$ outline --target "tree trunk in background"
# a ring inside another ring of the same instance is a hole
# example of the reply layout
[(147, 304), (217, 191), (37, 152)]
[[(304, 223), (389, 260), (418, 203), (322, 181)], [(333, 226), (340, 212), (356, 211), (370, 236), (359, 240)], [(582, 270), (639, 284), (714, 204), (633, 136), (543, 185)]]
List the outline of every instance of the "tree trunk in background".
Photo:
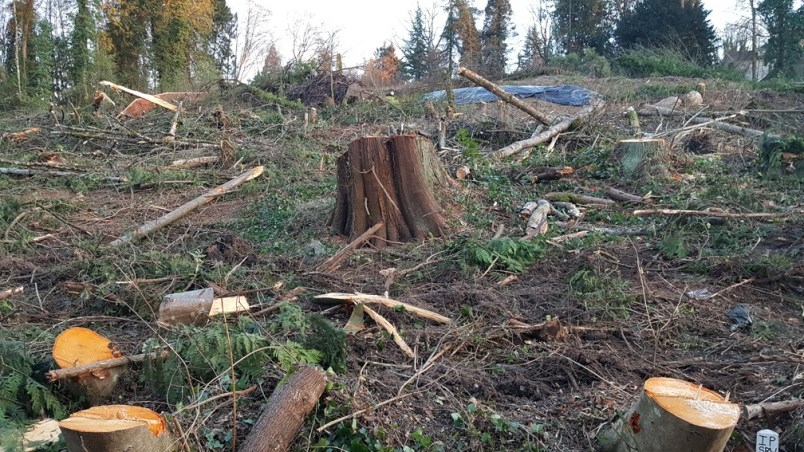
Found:
[(402, 242), (425, 239), (431, 236), (442, 237), (446, 235), (446, 218), (436, 198), (435, 189), (449, 187), (451, 181), (436, 156), (432, 142), (415, 135), (401, 135), (389, 137), (363, 137), (350, 143), (349, 150), (338, 159), (338, 190), (336, 206), (328, 224), (338, 233), (349, 237), (350, 242), (379, 222), (384, 225), (370, 241), (374, 246), (383, 247), (389, 242)]

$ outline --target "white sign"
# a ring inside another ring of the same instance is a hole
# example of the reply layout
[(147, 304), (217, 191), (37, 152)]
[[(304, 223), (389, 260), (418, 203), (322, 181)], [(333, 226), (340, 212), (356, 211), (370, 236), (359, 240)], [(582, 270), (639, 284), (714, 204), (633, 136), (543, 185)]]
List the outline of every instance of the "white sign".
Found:
[(756, 448), (756, 452), (779, 452), (779, 434), (771, 430), (764, 429), (757, 433)]

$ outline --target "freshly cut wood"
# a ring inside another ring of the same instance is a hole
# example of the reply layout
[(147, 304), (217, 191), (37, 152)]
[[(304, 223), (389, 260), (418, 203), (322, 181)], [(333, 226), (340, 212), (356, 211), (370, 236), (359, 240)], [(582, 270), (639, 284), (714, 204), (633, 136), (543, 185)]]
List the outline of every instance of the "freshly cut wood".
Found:
[(19, 132), (10, 132), (0, 135), (0, 141), (7, 140), (15, 142), (19, 142), (27, 140), (30, 136), (38, 134), (41, 132), (41, 128), (37, 127), (32, 127)]
[(607, 195), (612, 199), (616, 201), (638, 203), (646, 201), (645, 197), (634, 195), (611, 187), (607, 189)]
[(415, 354), (411, 348), (407, 344), (401, 336), (396, 328), (386, 319), (381, 315), (367, 306), (363, 305), (363, 311), (367, 314), (379, 325), (384, 329), (393, 337), (394, 341), (407, 356), (412, 359), (415, 359)]
[(545, 234), (547, 232), (548, 228), (547, 218), (552, 209), (552, 205), (546, 200), (541, 200), (537, 201), (537, 207), (528, 220), (526, 228), (526, 234), (523, 239), (527, 240), (537, 236)]
[(538, 207), (538, 202), (529, 201), (521, 208), (519, 213), (520, 219), (525, 220), (529, 219)]
[(790, 215), (796, 212), (776, 213), (735, 213), (718, 210), (706, 210), (702, 211), (688, 210), (664, 209), (645, 209), (643, 210), (635, 210), (632, 215), (639, 216), (650, 216), (654, 215), (673, 216), (709, 217), (718, 218), (777, 218)]
[(50, 446), (58, 443), (61, 435), (58, 421), (54, 419), (44, 419), (28, 427), (23, 435), (23, 448), (26, 452), (30, 451), (51, 450)]
[(230, 192), (244, 183), (257, 177), (263, 173), (263, 166), (258, 166), (190, 201), (186, 203), (174, 210), (156, 219), (141, 226), (135, 230), (113, 241), (110, 245), (114, 247), (133, 242), (145, 237), (162, 228), (169, 225), (185, 216), (194, 210), (213, 201), (217, 198)]
[(497, 158), (505, 158), (516, 154), (522, 151), (539, 145), (549, 140), (574, 126), (586, 120), (594, 114), (597, 110), (603, 106), (603, 102), (597, 102), (584, 108), (575, 115), (564, 119), (548, 128), (548, 129), (533, 137), (513, 143), (494, 152), (493, 156)]
[(536, 168), (531, 176), (531, 183), (535, 183), (543, 181), (556, 180), (574, 175), (575, 171), (572, 167), (566, 166), (562, 166), (558, 167), (544, 167)]
[(213, 317), (224, 314), (235, 314), (249, 311), (250, 307), (245, 296), (215, 297), (213, 288), (206, 288), (197, 290), (166, 295), (160, 305), (158, 323), (162, 325), (192, 324), (199, 325), (205, 324)]
[(220, 156), (205, 156), (201, 157), (186, 159), (181, 159), (171, 162), (168, 166), (175, 169), (190, 169), (198, 167), (216, 163), (220, 160)]
[(148, 101), (172, 111), (176, 111), (177, 106), (160, 98), (160, 97), (148, 94), (135, 90), (107, 81), (102, 81), (98, 83), (103, 86), (107, 86), (117, 91), (121, 91), (135, 96)]
[(128, 365), (128, 364), (141, 362), (147, 359), (166, 359), (169, 355), (169, 351), (164, 351), (160, 353), (151, 353), (107, 359), (77, 366), (48, 371), (46, 377), (49, 382), (75, 377), (88, 373), (99, 372), (108, 369)]
[[(208, 95), (208, 93), (200, 92), (167, 92), (154, 95), (159, 100), (170, 102), (181, 102), (185, 105), (191, 105), (203, 101)], [(132, 118), (136, 118), (141, 117), (155, 108), (157, 104), (146, 99), (140, 98), (133, 101), (122, 111), (118, 114), (118, 118), (124, 116)]]
[(108, 405), (95, 407), (74, 413), (59, 423), (69, 452), (119, 452), (123, 451), (152, 452), (161, 452), (175, 450), (163, 417), (151, 410), (143, 407), (123, 405)]
[(613, 200), (566, 192), (550, 192), (543, 196), (550, 201), (567, 202), (576, 204), (589, 205), (611, 206), (615, 204)]
[[(81, 327), (72, 327), (64, 331), (55, 339), (52, 352), (52, 356), (57, 365), (62, 369), (80, 366), (120, 357), (121, 355), (107, 338), (90, 329)], [(126, 371), (120, 367), (97, 369), (82, 373), (70, 379), (70, 389), (79, 394), (84, 395), (94, 404), (108, 398), (113, 392), (120, 376)]]
[(366, 242), (383, 227), (383, 223), (378, 223), (365, 232), (319, 266), (317, 267), (317, 271), (324, 272), (331, 272), (337, 269), (348, 254), (349, 254), (358, 248)]
[(12, 288), (1, 291), (0, 292), (0, 300), (6, 299), (19, 294), (22, 294), (24, 289), (22, 285), (18, 287)]
[(456, 178), (462, 180), (464, 180), (470, 177), (472, 172), (470, 167), (463, 165), (465, 166), (461, 166), (456, 169)]
[(338, 303), (347, 302), (352, 304), (361, 303), (378, 304), (393, 309), (400, 309), (423, 318), (440, 323), (447, 324), (453, 321), (449, 318), (434, 312), (395, 300), (380, 296), (360, 293), (348, 294), (350, 293), (327, 293), (314, 297), (317, 301), (330, 302), (334, 301)]
[(162, 140), (169, 143), (175, 141), (177, 130), (178, 124), (178, 120), (182, 110), (182, 104), (180, 101), (173, 117), (171, 121), (170, 127), (168, 132)]
[(553, 118), (551, 118), (530, 105), (503, 90), (501, 87), (466, 68), (462, 67), (458, 69), (458, 74), (468, 79), (497, 96), (502, 100), (518, 108), (539, 121), (545, 125), (549, 125), (553, 122)]
[(268, 400), (255, 424), (239, 449), (242, 452), (266, 452), (285, 451), (289, 450), (292, 443), (303, 423), (306, 416), (314, 410), (319, 399), (325, 390), (327, 379), (323, 370), (314, 367), (304, 366), (291, 375), (282, 385), (276, 388)]
[(616, 145), (615, 153), (620, 163), (621, 168), (624, 174), (629, 177), (648, 178), (659, 176), (665, 176), (667, 170), (664, 166), (664, 152), (666, 148), (666, 143), (663, 139), (657, 138), (641, 138), (639, 139), (632, 139), (622, 140)]
[(535, 337), (544, 342), (554, 342), (564, 340), (567, 336), (567, 332), (561, 323), (558, 317), (550, 320), (534, 325), (524, 323), (515, 319), (510, 319), (507, 324), (510, 329), (521, 335)]
[(601, 435), (600, 439), (603, 450), (622, 452), (638, 451), (643, 452), (661, 452), (673, 450), (692, 452), (720, 452), (724, 449), (740, 417), (740, 405), (729, 402), (717, 393), (699, 385), (671, 378), (650, 378), (645, 383), (643, 391), (637, 403), (608, 431)]
[(435, 154), (431, 141), (416, 135), (398, 135), (390, 137), (364, 137), (350, 143), (349, 150), (338, 158), (338, 189), (336, 205), (328, 223), (336, 233), (349, 237), (352, 242), (376, 224), (383, 223), (382, 228), (371, 238), (370, 243), (376, 247), (385, 247), (388, 243), (423, 240), (429, 237), (444, 237), (447, 233), (447, 218), (435, 196), (453, 183)]

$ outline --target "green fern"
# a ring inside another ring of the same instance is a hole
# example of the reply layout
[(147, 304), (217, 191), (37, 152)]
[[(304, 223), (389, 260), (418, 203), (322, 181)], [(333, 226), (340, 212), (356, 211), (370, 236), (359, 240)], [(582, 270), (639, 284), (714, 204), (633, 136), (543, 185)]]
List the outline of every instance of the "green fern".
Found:
[(541, 241), (524, 241), (506, 237), (495, 239), (483, 243), (475, 241), (468, 241), (464, 246), (466, 261), (474, 266), (485, 270), (490, 267), (494, 267), (511, 272), (522, 272), (544, 253), (544, 246)]
[(19, 341), (0, 341), (0, 424), (13, 423), (24, 421), (28, 415), (38, 416), (45, 413), (58, 419), (66, 417), (67, 409), (49, 388), (33, 378), (35, 363), (33, 358), (26, 350), (24, 343)]

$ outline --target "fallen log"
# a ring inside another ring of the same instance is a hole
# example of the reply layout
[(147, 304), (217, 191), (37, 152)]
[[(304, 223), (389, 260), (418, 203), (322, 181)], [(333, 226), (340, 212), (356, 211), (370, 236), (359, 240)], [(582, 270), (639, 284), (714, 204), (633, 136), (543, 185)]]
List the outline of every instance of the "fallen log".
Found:
[(651, 216), (655, 215), (670, 216), (712, 217), (715, 218), (778, 218), (788, 216), (794, 213), (802, 213), (800, 212), (770, 213), (735, 213), (718, 210), (707, 210), (703, 211), (667, 209), (647, 209), (643, 210), (636, 210), (631, 213), (635, 216)]
[(597, 205), (602, 206), (612, 206), (616, 202), (612, 200), (577, 194), (566, 192), (550, 192), (543, 196), (550, 201), (569, 202), (575, 204)]
[(606, 194), (612, 199), (616, 201), (638, 203), (645, 202), (647, 198), (634, 195), (611, 187), (608, 188)]
[(382, 222), (374, 225), (354, 240), (316, 268), (317, 271), (327, 273), (331, 272), (337, 269), (348, 254), (349, 254), (361, 246), (373, 237), (384, 225)]
[(0, 300), (2, 300), (23, 293), (25, 287), (21, 286), (17, 286), (19, 287), (16, 287), (0, 291)]
[(492, 155), (497, 158), (505, 158), (516, 154), (526, 149), (534, 147), (547, 141), (561, 133), (569, 129), (578, 123), (587, 119), (599, 108), (604, 104), (596, 102), (595, 104), (585, 107), (576, 115), (566, 118), (550, 127), (534, 137), (513, 143), (494, 152)]
[(100, 81), (99, 84), (103, 86), (107, 86), (117, 91), (121, 91), (137, 97), (141, 98), (172, 111), (177, 111), (177, 106), (158, 97), (138, 91), (107, 81)]
[(164, 227), (169, 225), (185, 216), (196, 209), (215, 200), (217, 198), (228, 193), (240, 185), (261, 175), (263, 171), (263, 166), (258, 166), (190, 201), (170, 212), (141, 226), (135, 230), (111, 242), (110, 246), (115, 247), (125, 244), (130, 243), (143, 238)]
[(358, 303), (378, 304), (393, 309), (400, 309), (423, 318), (434, 321), (439, 323), (448, 324), (453, 321), (449, 318), (434, 312), (392, 299), (380, 296), (360, 293), (349, 294), (347, 293), (328, 293), (313, 297), (319, 301), (323, 301), (348, 302), (353, 304)]
[(612, 228), (593, 225), (564, 222), (555, 222), (556, 225), (563, 228), (571, 229), (578, 229), (594, 233), (617, 236), (642, 236), (654, 234), (656, 232), (655, 228)]
[(243, 452), (259, 452), (288, 451), (306, 416), (313, 411), (318, 401), (325, 389), (327, 380), (326, 375), (322, 369), (306, 366), (301, 368), (291, 375), (284, 384), (275, 389), (265, 405), (260, 415), (239, 450)]
[(168, 167), (175, 169), (190, 169), (211, 164), (216, 163), (220, 160), (220, 156), (202, 156), (204, 157), (199, 157), (187, 159), (182, 159), (176, 160), (170, 163)]
[(19, 142), (27, 140), (31, 136), (40, 133), (42, 129), (38, 127), (32, 127), (19, 132), (10, 132), (0, 135), (0, 141), (7, 140), (5, 139), (15, 142)]
[(518, 334), (526, 336), (533, 336), (544, 342), (553, 342), (562, 340), (567, 337), (567, 331), (562, 325), (558, 317), (538, 324), (531, 325), (511, 318), (507, 323), (507, 327)]
[(121, 451), (162, 452), (174, 450), (174, 446), (162, 416), (151, 410), (143, 407), (123, 405), (108, 405), (95, 407), (74, 413), (59, 423), (67, 448), (67, 452), (117, 452)]
[(543, 181), (556, 180), (574, 175), (575, 171), (572, 167), (566, 166), (561, 166), (559, 167), (547, 167), (537, 168), (536, 173), (531, 175), (531, 183), (535, 183)]
[(213, 289), (208, 288), (197, 290), (166, 295), (160, 305), (158, 323), (162, 326), (170, 326), (180, 324), (187, 324), (202, 325), (208, 323), (210, 319), (218, 315), (248, 312), (250, 307), (245, 296), (215, 297)]
[(103, 370), (118, 367), (125, 366), (129, 364), (142, 362), (148, 359), (166, 359), (169, 355), (169, 351), (164, 351), (160, 353), (148, 353), (130, 356), (125, 356), (93, 362), (74, 367), (70, 367), (48, 371), (46, 377), (49, 382), (53, 382), (58, 380), (76, 377), (88, 373), (96, 373)]
[(486, 89), (497, 96), (504, 101), (518, 108), (545, 125), (550, 125), (554, 119), (541, 112), (535, 108), (505, 91), (497, 85), (468, 69), (461, 66), (458, 70), (458, 74), (468, 79), (478, 85)]
[[(747, 115), (747, 111), (741, 110), (742, 111), (732, 112), (718, 118), (700, 117), (692, 117), (688, 121), (698, 125), (698, 127), (705, 126), (710, 126), (724, 131), (741, 135), (759, 138), (766, 136), (772, 139), (781, 139), (781, 135), (769, 134), (763, 131), (750, 128), (727, 123), (723, 121), (739, 116)], [(688, 112), (655, 106), (649, 106), (639, 110), (639, 114), (645, 116), (683, 116), (688, 114)], [(678, 130), (672, 132), (681, 131)]]
[(599, 440), (604, 451), (628, 452), (636, 450), (642, 452), (661, 452), (672, 450), (691, 452), (704, 452), (723, 451), (740, 417), (740, 405), (729, 402), (717, 393), (698, 385), (670, 378), (651, 378), (646, 381), (638, 402), (613, 424), (612, 428), (600, 435)]
[(539, 235), (542, 235), (546, 233), (548, 229), (547, 217), (553, 208), (551, 204), (546, 200), (542, 199), (542, 200), (537, 201), (537, 207), (528, 220), (526, 228), (526, 234), (523, 240), (529, 240)]
[(776, 402), (744, 405), (742, 413), (745, 420), (750, 420), (762, 417), (764, 418), (776, 416), (780, 414), (804, 408), (804, 399), (799, 399), (797, 400), (791, 400)]
[[(59, 177), (90, 177), (95, 175), (88, 173), (82, 173), (66, 171), (46, 170), (30, 169), (16, 168), (0, 167), (0, 174), (4, 174), (18, 176), (30, 176), (41, 175)], [(103, 179), (109, 182), (116, 183), (125, 182), (128, 180), (124, 177), (108, 176), (99, 176)]]

